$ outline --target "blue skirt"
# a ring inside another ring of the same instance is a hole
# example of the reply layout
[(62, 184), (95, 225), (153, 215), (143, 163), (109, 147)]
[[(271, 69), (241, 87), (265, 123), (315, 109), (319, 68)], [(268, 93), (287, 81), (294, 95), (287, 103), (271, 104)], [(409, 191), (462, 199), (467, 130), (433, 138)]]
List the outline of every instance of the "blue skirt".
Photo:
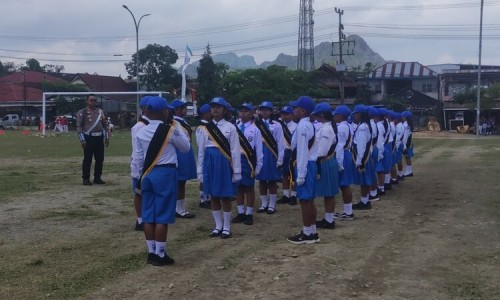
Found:
[[(307, 201), (314, 200), (315, 196), (315, 186), (317, 171), (317, 166), (315, 161), (308, 161), (307, 168), (307, 172), (304, 184), (300, 185), (301, 186), (296, 186), (297, 198), (301, 201)], [(298, 168), (294, 167), (294, 173), (296, 179), (297, 177), (297, 169)]]
[(383, 158), (384, 173), (390, 173), (392, 165), (393, 165), (392, 158), (392, 145), (388, 143), (384, 145), (384, 160)]
[(354, 183), (354, 173), (356, 170), (351, 151), (349, 150), (344, 150), (344, 156), (343, 165), (344, 169), (343, 171), (339, 173), (339, 186), (342, 187), (347, 187)]
[(290, 170), (290, 163), (292, 151), (291, 149), (285, 149), (284, 152), (283, 166), (282, 171), (282, 175), (285, 176), (289, 176)]
[(412, 158), (414, 156), (413, 145), (409, 147), (408, 146), (407, 151), (406, 158)]
[(142, 205), (142, 218), (145, 223), (166, 224), (171, 224), (175, 223), (175, 214), (177, 195), (177, 184), (172, 184), (172, 182), (177, 182), (176, 168), (169, 168), (155, 167), (143, 178), (141, 183)]
[(176, 151), (178, 163), (177, 173), (178, 181), (185, 181), (197, 178), (196, 164), (193, 150), (192, 145), (187, 153), (183, 153), (179, 151)]
[(241, 155), (241, 162), (242, 176), (242, 180), (238, 182), (238, 186), (242, 186), (251, 187), (255, 186), (255, 177), (251, 177), (252, 169), (245, 155)]
[(391, 156), (391, 161), (392, 165), (396, 164), (397, 162), (397, 149), (395, 145), (393, 150), (391, 147), (392, 150), (390, 151), (392, 151)]
[(203, 163), (203, 190), (206, 195), (210, 195), (214, 197), (236, 197), (236, 184), (232, 183), (232, 169), (229, 160), (215, 147), (207, 147), (205, 151), (205, 155)]
[(270, 150), (266, 147), (268, 146), (263, 145), (263, 166), (259, 174), (256, 179), (258, 180), (267, 181), (277, 181), (281, 180), (282, 174), (282, 173), (277, 167), (277, 160)]
[(376, 179), (375, 164), (372, 158), (370, 158), (366, 164), (363, 172), (359, 172), (358, 168), (355, 170), (354, 175), (354, 184), (364, 186), (370, 186), (376, 184)]
[(404, 144), (400, 144), (400, 146), (396, 149), (395, 153), (396, 151), (395, 159), (395, 163), (398, 163), (402, 161), (402, 158), (403, 154), (402, 154), (404, 146), (402, 145)]
[(339, 193), (339, 188), (338, 184), (339, 180), (338, 163), (336, 158), (337, 157), (333, 156), (320, 162), (320, 178), (316, 182), (316, 197), (333, 197)]

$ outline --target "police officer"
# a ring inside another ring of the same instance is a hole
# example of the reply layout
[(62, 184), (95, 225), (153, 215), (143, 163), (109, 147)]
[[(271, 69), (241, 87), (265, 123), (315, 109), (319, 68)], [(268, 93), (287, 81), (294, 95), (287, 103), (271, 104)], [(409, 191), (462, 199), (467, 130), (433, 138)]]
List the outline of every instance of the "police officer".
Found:
[(89, 94), (87, 100), (87, 107), (80, 110), (77, 114), (77, 131), (80, 142), (84, 152), (84, 158), (82, 164), (82, 176), (84, 185), (92, 185), (90, 178), (90, 172), (93, 156), (95, 160), (93, 184), (104, 184), (105, 182), (101, 179), (104, 156), (104, 146), (109, 146), (109, 138), (106, 118), (102, 110), (97, 107), (97, 97), (93, 94)]

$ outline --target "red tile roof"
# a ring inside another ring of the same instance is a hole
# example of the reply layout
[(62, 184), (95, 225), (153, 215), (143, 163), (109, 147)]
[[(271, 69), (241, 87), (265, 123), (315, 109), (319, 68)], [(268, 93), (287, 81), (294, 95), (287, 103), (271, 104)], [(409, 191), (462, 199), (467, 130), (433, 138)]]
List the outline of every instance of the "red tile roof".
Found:
[(122, 92), (133, 91), (121, 77), (111, 76), (95, 75), (83, 73), (78, 73), (73, 80), (74, 81), (80, 79), (89, 87), (90, 91), (97, 92)]
[(42, 93), (43, 95), (42, 87), (44, 82), (64, 83), (65, 81), (61, 79), (44, 73), (31, 71), (27, 71), (23, 72), (18, 72), (7, 75), (0, 78), (0, 102), (21, 101), (27, 100), (28, 101), (42, 101)]

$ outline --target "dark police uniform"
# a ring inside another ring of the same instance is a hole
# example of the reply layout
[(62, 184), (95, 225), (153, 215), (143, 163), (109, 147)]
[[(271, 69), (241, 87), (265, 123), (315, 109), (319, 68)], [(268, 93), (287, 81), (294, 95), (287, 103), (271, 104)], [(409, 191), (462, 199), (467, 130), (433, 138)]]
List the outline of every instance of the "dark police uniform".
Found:
[(82, 164), (82, 177), (84, 181), (84, 184), (89, 185), (90, 172), (93, 156), (95, 160), (94, 173), (94, 183), (100, 184), (104, 183), (101, 178), (104, 158), (104, 145), (109, 143), (109, 139), (106, 118), (103, 111), (98, 108), (91, 109), (87, 107), (77, 112), (77, 130), (79, 139), (82, 144), (86, 144), (84, 148), (84, 158)]

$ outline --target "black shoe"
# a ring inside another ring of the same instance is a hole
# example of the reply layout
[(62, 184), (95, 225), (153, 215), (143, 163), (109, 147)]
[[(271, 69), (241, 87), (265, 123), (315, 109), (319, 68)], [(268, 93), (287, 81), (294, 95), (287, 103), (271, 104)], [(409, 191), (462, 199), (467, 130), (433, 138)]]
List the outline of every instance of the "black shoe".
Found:
[(232, 234), (231, 233), (229, 230), (222, 230), (222, 232), (220, 236), (221, 239), (226, 239), (231, 238)]
[(144, 223), (140, 223), (140, 224), (136, 221), (135, 227), (135, 231), (144, 231)]
[(95, 178), (93, 181), (94, 184), (105, 184), (105, 182), (100, 178)]
[(176, 211), (176, 217), (181, 218), (190, 219), (195, 217), (195, 214), (191, 213), (187, 211), (182, 211), (184, 212), (178, 213)]
[(403, 181), (405, 180), (404, 175), (400, 175), (402, 176), (398, 175), (398, 180)]
[(244, 214), (239, 214), (233, 218), (231, 222), (234, 223), (241, 223), (245, 221), (246, 217), (246, 215)]
[(199, 205), (200, 208), (211, 209), (211, 202), (209, 201), (203, 201), (205, 202), (200, 202)]
[(287, 239), (290, 243), (297, 244), (310, 244), (315, 243), (318, 239), (319, 241), (319, 236), (311, 235), (305, 235), (301, 230), (301, 233), (297, 235), (290, 237)]
[(319, 243), (320, 241), (319, 235), (320, 234), (316, 233), (312, 235), (315, 242), (315, 243)]
[(350, 215), (345, 213), (344, 211), (343, 213), (339, 214), (335, 214), (335, 218), (339, 220), (353, 220), (354, 218), (354, 214), (350, 214)]
[(297, 197), (295, 196), (291, 196), (289, 199), (289, 205), (297, 205)]
[(147, 260), (147, 264), (152, 264), (155, 259), (156, 259), (156, 255), (153, 253), (148, 253)]
[(213, 230), (212, 230), (209, 236), (210, 237), (216, 237), (221, 235), (221, 231), (223, 230), (215, 229)]
[(257, 211), (257, 213), (263, 213), (268, 211), (268, 207), (265, 207), (261, 206)]
[(391, 179), (391, 185), (398, 185), (399, 184), (399, 180), (397, 179)]
[(387, 190), (392, 190), (392, 184), (390, 183), (386, 183), (388, 184), (384, 184), (384, 189)]
[(243, 223), (243, 224), (248, 225), (253, 225), (253, 215), (246, 215), (245, 219)]
[(327, 221), (327, 220), (323, 218), (322, 220), (318, 221), (316, 221), (316, 226), (317, 228), (330, 229), (334, 229), (335, 227), (335, 221), (334, 221), (331, 223)]
[(267, 210), (266, 214), (267, 213), (268, 214), (273, 214), (277, 212), (277, 211), (275, 207), (274, 208), (272, 207), (268, 207)]
[(380, 200), (379, 194), (377, 193), (378, 194), (374, 196), (370, 195), (369, 196), (369, 200), (372, 201), (376, 201)]
[(407, 173), (409, 174), (404, 174), (404, 177), (413, 177), (413, 173)]
[(83, 179), (83, 185), (90, 185), (88, 186), (92, 185), (92, 184), (89, 179)]
[(369, 202), (366, 204), (364, 204), (364, 203), (360, 201), (359, 203), (355, 204), (353, 204), (352, 209), (355, 210), (368, 210), (372, 208), (371, 203)]
[(170, 265), (174, 264), (174, 260), (165, 253), (163, 257), (159, 257), (158, 255), (155, 255), (155, 259), (152, 261), (152, 265), (155, 266), (159, 266)]
[(385, 189), (383, 192), (382, 190), (377, 188), (377, 192), (378, 196), (382, 196), (385, 195)]
[(290, 197), (284, 196), (276, 202), (278, 203), (276, 204), (285, 204), (289, 203), (290, 199), (288, 198)]

